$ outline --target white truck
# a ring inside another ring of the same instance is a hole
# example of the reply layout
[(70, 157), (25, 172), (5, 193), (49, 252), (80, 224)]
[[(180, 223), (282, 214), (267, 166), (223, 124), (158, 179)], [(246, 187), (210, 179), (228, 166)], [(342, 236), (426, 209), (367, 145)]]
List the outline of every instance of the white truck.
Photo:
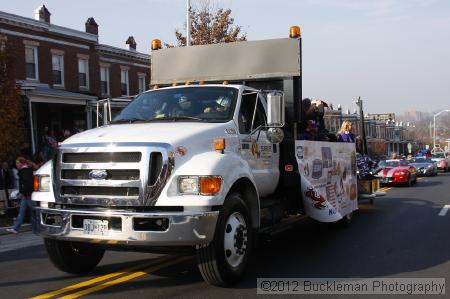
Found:
[(49, 257), (56, 267), (68, 273), (83, 273), (95, 269), (106, 249), (172, 253), (190, 250), (196, 253), (200, 272), (207, 283), (225, 287), (237, 282), (242, 277), (258, 234), (288, 222), (302, 214), (306, 214), (320, 221), (331, 222), (349, 218), (357, 207), (355, 149), (353, 144), (307, 141), (298, 140), (301, 117), (301, 38), (294, 27), (291, 38), (165, 49), (160, 49), (157, 42), (152, 54), (152, 90), (140, 94), (115, 117), (111, 123), (73, 136), (61, 144), (54, 159), (36, 173), (36, 189), (32, 199), (38, 202), (35, 213), (39, 220), (37, 232), (44, 237)]

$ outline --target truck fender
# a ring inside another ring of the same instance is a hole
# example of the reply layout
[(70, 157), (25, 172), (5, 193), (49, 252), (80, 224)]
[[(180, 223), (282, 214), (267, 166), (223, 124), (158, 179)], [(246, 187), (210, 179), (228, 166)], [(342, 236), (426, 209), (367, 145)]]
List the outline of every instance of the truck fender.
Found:
[(247, 177), (242, 177), (235, 181), (229, 190), (228, 194), (235, 192), (237, 192), (241, 194), (250, 212), (252, 228), (255, 229), (259, 229), (260, 225), (260, 203), (258, 193), (253, 182)]

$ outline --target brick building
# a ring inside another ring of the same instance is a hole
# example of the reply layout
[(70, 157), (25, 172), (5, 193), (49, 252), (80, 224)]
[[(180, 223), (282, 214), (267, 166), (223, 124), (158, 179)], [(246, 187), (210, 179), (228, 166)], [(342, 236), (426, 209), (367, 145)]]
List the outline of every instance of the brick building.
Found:
[[(385, 113), (383, 114), (369, 114), (365, 115), (364, 124), (366, 139), (368, 147), (369, 155), (376, 157), (391, 156), (393, 153), (406, 155), (409, 154), (408, 144), (411, 144), (411, 151), (414, 152), (422, 148), (422, 144), (418, 143), (412, 135), (410, 128), (413, 127), (408, 123), (395, 121), (395, 113)], [(331, 133), (336, 133), (344, 120), (350, 121), (354, 124), (352, 132), (356, 135), (361, 135), (361, 120), (359, 115), (356, 110), (352, 113), (348, 109), (345, 114), (341, 109), (326, 109), (324, 117), (325, 126)]]
[(26, 114), (27, 137), (33, 152), (39, 151), (44, 130), (54, 131), (56, 137), (62, 139), (61, 133), (65, 130), (84, 130), (93, 127), (94, 107), (99, 99), (111, 97), (132, 96), (148, 89), (150, 74), (150, 55), (136, 52), (136, 42), (131, 35), (126, 41), (126, 48), (120, 48), (99, 44), (99, 26), (92, 17), (85, 22), (85, 32), (51, 24), (50, 20), (51, 14), (44, 5), (36, 9), (34, 19), (20, 16), (0, 11), (0, 39), (6, 50), (13, 58), (14, 77), (21, 86)]

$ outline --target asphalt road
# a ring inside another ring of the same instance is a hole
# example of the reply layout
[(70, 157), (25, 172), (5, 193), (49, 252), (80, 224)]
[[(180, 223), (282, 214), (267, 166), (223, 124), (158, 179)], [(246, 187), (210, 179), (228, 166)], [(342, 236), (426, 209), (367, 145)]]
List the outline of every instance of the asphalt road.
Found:
[[(81, 277), (65, 274), (55, 269), (48, 260), (43, 245), (38, 245), (0, 253), (0, 298), (27, 298), (41, 296), (37, 298), (120, 298), (221, 297), (225, 298), (256, 297), (256, 279), (266, 277), (301, 278), (357, 278), (361, 277), (374, 278), (445, 278), (450, 283), (450, 212), (444, 215), (443, 206), (450, 203), (450, 173), (436, 177), (420, 179), (416, 186), (387, 188), (387, 197), (376, 199), (374, 205), (362, 202), (349, 227), (345, 228), (317, 223), (307, 218), (302, 220), (293, 228), (263, 242), (262, 247), (255, 251), (245, 279), (235, 287), (227, 289), (210, 286), (204, 283), (192, 257), (180, 257), (138, 253), (108, 252), (94, 273)], [(313, 298), (344, 298), (345, 296), (313, 296)], [(350, 298), (367, 298), (368, 296), (358, 295)], [(446, 293), (450, 298), (450, 288), (446, 287)], [(425, 296), (414, 296), (421, 299)], [(382, 296), (388, 298), (395, 296)]]

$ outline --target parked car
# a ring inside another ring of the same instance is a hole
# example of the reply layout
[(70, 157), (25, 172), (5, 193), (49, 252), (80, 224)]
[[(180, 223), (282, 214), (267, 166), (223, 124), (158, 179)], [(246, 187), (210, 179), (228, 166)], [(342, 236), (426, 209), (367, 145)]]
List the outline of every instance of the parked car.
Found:
[(387, 161), (380, 163), (385, 166), (375, 175), (380, 179), (380, 184), (393, 184), (397, 183), (402, 184), (409, 186), (417, 182), (417, 169), (412, 165), (410, 165), (408, 161), (404, 160), (387, 160)]
[(433, 176), (437, 175), (438, 171), (437, 164), (429, 158), (423, 157), (416, 157), (409, 161), (409, 165), (416, 167), (418, 176)]
[(433, 152), (431, 159), (437, 163), (437, 166), (438, 170), (442, 170), (445, 172), (449, 171), (450, 169), (450, 156), (448, 152), (435, 152), (434, 154)]

